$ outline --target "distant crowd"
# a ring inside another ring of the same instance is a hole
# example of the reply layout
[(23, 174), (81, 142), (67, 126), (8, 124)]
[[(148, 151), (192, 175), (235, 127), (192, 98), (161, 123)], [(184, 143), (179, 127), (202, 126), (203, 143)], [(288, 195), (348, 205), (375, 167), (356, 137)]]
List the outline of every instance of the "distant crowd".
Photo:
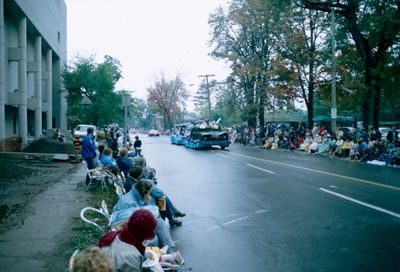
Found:
[(230, 129), (230, 142), (245, 145), (258, 145), (264, 149), (284, 149), (288, 151), (298, 150), (312, 154), (336, 157), (346, 158), (363, 162), (375, 162), (379, 164), (393, 165), (400, 166), (400, 141), (398, 133), (394, 127), (383, 136), (379, 129), (372, 126), (359, 128), (355, 124), (350, 128), (345, 130), (339, 125), (334, 133), (328, 131), (327, 127), (314, 122), (313, 129), (306, 129), (304, 125), (299, 123), (297, 127), (281, 125), (277, 127), (270, 123), (265, 127), (260, 127), (256, 129), (245, 126), (235, 126)]

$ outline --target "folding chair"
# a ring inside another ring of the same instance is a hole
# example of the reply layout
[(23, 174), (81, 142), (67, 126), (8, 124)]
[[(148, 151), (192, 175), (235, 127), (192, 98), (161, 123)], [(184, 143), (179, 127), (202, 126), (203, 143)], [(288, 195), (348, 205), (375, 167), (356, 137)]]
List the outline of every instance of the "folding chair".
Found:
[(87, 192), (88, 191), (93, 181), (96, 181), (100, 182), (101, 188), (103, 191), (106, 187), (106, 177), (108, 176), (106, 172), (103, 171), (103, 169), (98, 167), (93, 169), (88, 169), (86, 161), (82, 161), (90, 180), (86, 187)]
[[(104, 200), (101, 203), (101, 207), (98, 209), (91, 207), (85, 207), (85, 208), (81, 210), (80, 215), (81, 219), (85, 222), (95, 227), (101, 231), (104, 234), (110, 231), (111, 230), (110, 225), (110, 221), (111, 215), (110, 215), (106, 204)], [(89, 213), (93, 216), (93, 212), (96, 214), (100, 214), (100, 218), (97, 216), (93, 218), (91, 219), (88, 218)], [(99, 222), (102, 220), (103, 224)]]
[(117, 194), (120, 199), (126, 192), (124, 187), (125, 181), (125, 177), (124, 173), (119, 170), (118, 168), (113, 170), (111, 170), (106, 167), (102, 170), (106, 169), (106, 175), (108, 178), (109, 183), (113, 183), (111, 184), (114, 185), (116, 194)]

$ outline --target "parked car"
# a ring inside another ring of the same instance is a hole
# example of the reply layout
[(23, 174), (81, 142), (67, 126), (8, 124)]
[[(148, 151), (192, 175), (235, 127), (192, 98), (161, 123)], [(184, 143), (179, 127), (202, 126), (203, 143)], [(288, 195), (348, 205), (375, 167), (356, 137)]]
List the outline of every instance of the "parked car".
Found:
[(78, 124), (74, 131), (74, 138), (77, 137), (79, 137), (81, 142), (83, 139), (83, 137), (87, 135), (87, 129), (90, 127), (92, 127), (94, 132), (94, 136), (96, 136), (97, 131), (95, 126), (94, 125), (80, 124), (79, 126)]
[(149, 137), (154, 136), (160, 136), (160, 132), (158, 130), (154, 129), (150, 130), (149, 129), (148, 135)]

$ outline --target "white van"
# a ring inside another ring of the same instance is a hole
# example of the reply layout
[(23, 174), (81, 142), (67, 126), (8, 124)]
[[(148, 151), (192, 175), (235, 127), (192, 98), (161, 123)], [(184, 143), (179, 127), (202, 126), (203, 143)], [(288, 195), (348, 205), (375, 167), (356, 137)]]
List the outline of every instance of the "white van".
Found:
[(79, 124), (81, 125), (77, 125), (74, 131), (74, 138), (77, 137), (79, 137), (81, 142), (83, 139), (83, 137), (87, 135), (87, 130), (89, 127), (93, 128), (94, 133), (93, 134), (95, 137), (96, 135), (96, 127), (93, 125)]

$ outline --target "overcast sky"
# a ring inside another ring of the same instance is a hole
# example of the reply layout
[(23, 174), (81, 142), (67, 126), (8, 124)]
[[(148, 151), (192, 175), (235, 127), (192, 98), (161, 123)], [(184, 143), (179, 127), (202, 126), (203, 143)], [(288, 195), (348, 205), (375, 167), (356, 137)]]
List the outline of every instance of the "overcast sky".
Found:
[(218, 62), (209, 57), (210, 49), (207, 45), (209, 37), (208, 15), (221, 5), (226, 6), (228, 1), (220, 0), (66, 0), (67, 10), (68, 41), (67, 46), (69, 60), (78, 53), (85, 56), (92, 54), (97, 56), (98, 61), (102, 61), (104, 55), (109, 55), (121, 61), (123, 77), (117, 85), (117, 89), (123, 89), (134, 91), (134, 95), (144, 99), (146, 95), (146, 88), (152, 85), (156, 78), (163, 72), (167, 79), (172, 79), (179, 73), (191, 92), (194, 93), (201, 80), (197, 75), (206, 74), (215, 74), (215, 80), (223, 80), (230, 73), (225, 62)]

